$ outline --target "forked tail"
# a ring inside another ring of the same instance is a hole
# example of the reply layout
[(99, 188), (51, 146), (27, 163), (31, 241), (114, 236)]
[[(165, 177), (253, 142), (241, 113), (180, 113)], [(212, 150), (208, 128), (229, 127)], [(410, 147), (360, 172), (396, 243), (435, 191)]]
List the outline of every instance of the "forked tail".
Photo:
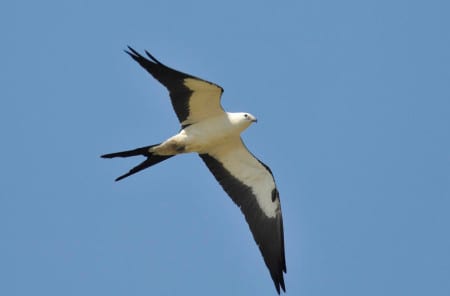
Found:
[(138, 172), (158, 163), (163, 161), (175, 155), (157, 155), (149, 151), (152, 147), (160, 145), (158, 144), (155, 145), (147, 146), (131, 150), (124, 151), (113, 153), (107, 154), (100, 156), (103, 158), (128, 157), (142, 155), (148, 158), (135, 167), (134, 167), (127, 173), (116, 178), (115, 181), (118, 181), (123, 179)]

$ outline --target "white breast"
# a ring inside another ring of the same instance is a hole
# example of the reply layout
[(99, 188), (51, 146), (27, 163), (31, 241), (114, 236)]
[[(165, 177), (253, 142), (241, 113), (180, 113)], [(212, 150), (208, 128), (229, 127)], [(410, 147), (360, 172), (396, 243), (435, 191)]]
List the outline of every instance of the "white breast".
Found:
[(186, 152), (191, 152), (204, 153), (212, 147), (220, 144), (221, 142), (226, 141), (231, 137), (239, 136), (242, 131), (242, 129), (231, 120), (226, 112), (222, 115), (206, 119), (200, 122), (190, 125), (181, 131), (179, 135), (182, 134), (185, 141), (186, 148)]

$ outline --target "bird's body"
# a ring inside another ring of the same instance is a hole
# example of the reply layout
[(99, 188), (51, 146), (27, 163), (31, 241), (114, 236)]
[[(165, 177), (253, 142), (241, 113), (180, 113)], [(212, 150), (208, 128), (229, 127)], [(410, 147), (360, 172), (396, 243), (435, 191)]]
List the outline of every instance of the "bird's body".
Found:
[(189, 125), (184, 128), (177, 134), (163, 142), (159, 146), (152, 148), (152, 151), (160, 155), (170, 155), (194, 152), (201, 154), (206, 153), (212, 149), (233, 138), (240, 137), (241, 132), (247, 128), (250, 124), (256, 120), (253, 116), (247, 113), (232, 113), (224, 112), (216, 116)]
[(176, 155), (184, 153), (198, 153), (215, 178), (230, 197), (239, 207), (244, 215), (256, 242), (262, 254), (278, 293), (285, 288), (283, 275), (286, 271), (283, 226), (279, 194), (271, 170), (254, 156), (245, 146), (239, 135), (257, 119), (249, 113), (233, 113), (225, 112), (220, 104), (220, 100), (223, 89), (218, 85), (167, 67), (146, 52), (150, 60), (144, 57), (129, 47), (127, 53), (168, 89), (174, 109), (182, 127), (179, 133), (158, 144), (125, 151), (102, 155), (103, 158), (127, 157), (140, 155), (146, 157), (144, 161), (125, 174), (115, 179), (118, 181)]

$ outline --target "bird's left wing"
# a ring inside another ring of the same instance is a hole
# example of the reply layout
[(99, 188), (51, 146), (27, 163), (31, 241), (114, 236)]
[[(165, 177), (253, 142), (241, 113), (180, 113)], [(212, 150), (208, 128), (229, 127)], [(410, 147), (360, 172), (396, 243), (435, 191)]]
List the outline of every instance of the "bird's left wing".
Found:
[(239, 136), (221, 145), (215, 147), (206, 153), (199, 155), (203, 160), (216, 179), (231, 198), (240, 208), (243, 213), (268, 268), (278, 293), (280, 293), (280, 286), (285, 292), (285, 287), (283, 275), (286, 271), (284, 244), (283, 223), (279, 195), (270, 169), (251, 154), (243, 143)]
[(146, 51), (148, 58), (144, 57), (132, 48), (128, 47), (130, 51), (125, 51), (155, 78), (167, 88), (169, 92), (173, 108), (180, 122), (183, 127), (197, 122), (207, 118), (216, 116), (224, 113), (220, 103), (221, 94), (223, 93), (223, 89), (219, 86), (213, 83), (191, 75), (167, 67)]

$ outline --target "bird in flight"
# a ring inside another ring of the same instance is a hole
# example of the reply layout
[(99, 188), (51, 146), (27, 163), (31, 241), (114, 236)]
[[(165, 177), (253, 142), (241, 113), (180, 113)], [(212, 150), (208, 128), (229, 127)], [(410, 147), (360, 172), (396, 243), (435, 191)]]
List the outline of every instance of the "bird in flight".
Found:
[(257, 120), (252, 114), (243, 112), (235, 113), (225, 112), (220, 103), (223, 89), (218, 85), (191, 75), (167, 67), (146, 51), (148, 58), (140, 54), (129, 46), (125, 52), (129, 55), (157, 80), (166, 87), (169, 92), (172, 105), (181, 124), (180, 132), (161, 143), (130, 150), (102, 155), (101, 158), (144, 156), (146, 159), (138, 165), (116, 179), (118, 181), (165, 160), (179, 154), (193, 152), (198, 154), (224, 190), (243, 213), (261, 253), (279, 295), (281, 289), (285, 292), (285, 286), (283, 274), (286, 270), (283, 225), (279, 193), (270, 168), (255, 157), (246, 147), (241, 139), (240, 134)]

